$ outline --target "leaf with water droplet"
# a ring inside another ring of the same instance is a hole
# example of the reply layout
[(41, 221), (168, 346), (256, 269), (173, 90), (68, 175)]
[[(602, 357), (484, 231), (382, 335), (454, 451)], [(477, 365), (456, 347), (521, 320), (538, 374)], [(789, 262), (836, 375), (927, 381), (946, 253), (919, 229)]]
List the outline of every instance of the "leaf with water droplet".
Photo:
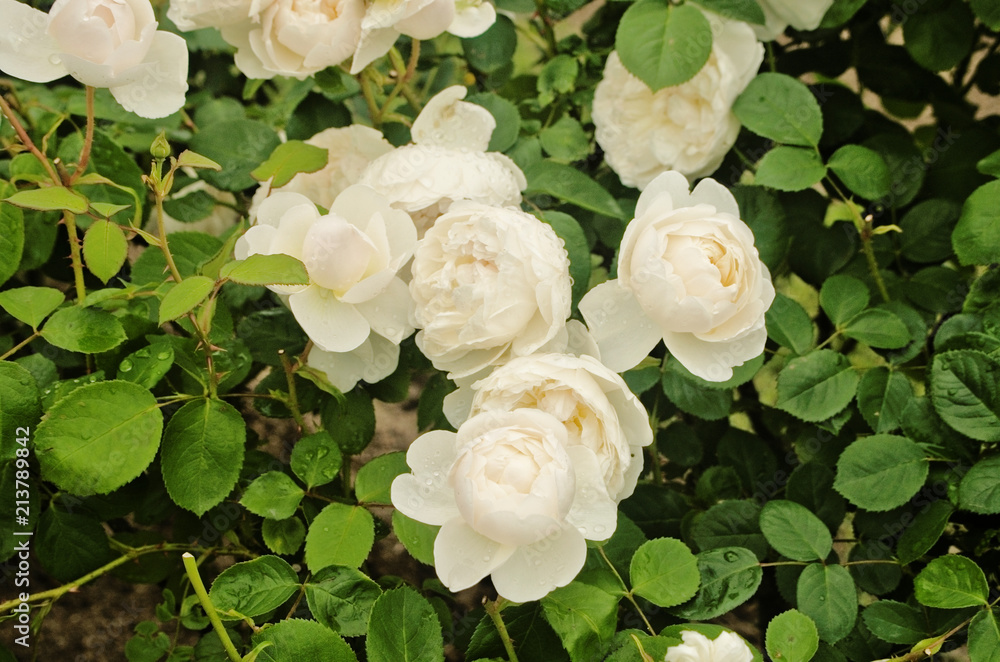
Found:
[(169, 341), (163, 337), (157, 337), (149, 346), (137, 350), (123, 359), (119, 365), (117, 376), (120, 379), (138, 384), (148, 389), (154, 388), (169, 371), (174, 361), (174, 351)]
[(292, 470), (306, 485), (308, 489), (329, 483), (336, 479), (341, 468), (343, 458), (339, 447), (328, 432), (323, 431), (304, 437), (298, 441), (292, 451), (290, 462)]
[(698, 569), (701, 577), (700, 588), (693, 599), (680, 606), (669, 610), (674, 614), (686, 619), (697, 620), (706, 620), (723, 614), (735, 608), (753, 596), (762, 579), (763, 572), (753, 552), (745, 548), (732, 547), (711, 550), (697, 554)]

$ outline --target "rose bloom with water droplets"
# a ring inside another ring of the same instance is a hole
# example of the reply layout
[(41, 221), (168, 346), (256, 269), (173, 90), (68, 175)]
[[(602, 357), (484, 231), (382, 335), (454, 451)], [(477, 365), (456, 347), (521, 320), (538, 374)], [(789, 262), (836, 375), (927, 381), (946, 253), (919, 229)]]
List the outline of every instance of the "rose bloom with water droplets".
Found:
[(740, 210), (730, 191), (712, 179), (704, 179), (690, 192), (686, 178), (679, 173), (667, 172), (652, 181), (639, 198), (634, 219), (627, 225), (617, 257), (618, 278), (598, 285), (586, 294), (578, 306), (599, 346), (602, 361), (618, 373), (635, 367), (662, 339), (671, 355), (693, 374), (705, 380), (719, 382), (733, 378), (732, 368), (760, 355), (766, 342), (765, 315), (775, 296), (768, 269), (759, 259), (751, 229), (740, 219)]
[(699, 632), (691, 630), (686, 630), (681, 633), (683, 644), (668, 648), (665, 657), (665, 662), (753, 662), (753, 652), (743, 639), (733, 632), (722, 632), (714, 640)]
[(415, 303), (414, 324), (419, 330), (415, 343), (437, 369), (449, 371), (450, 378), (466, 378), (490, 367), (539, 350), (564, 330), (570, 312), (571, 288), (568, 256), (561, 240), (550, 226), (519, 209), (494, 207), (470, 202), (455, 202), (448, 213), (442, 215), (420, 241), (411, 266), (410, 291)]
[(596, 86), (593, 104), (593, 120), (596, 127), (596, 140), (604, 151), (606, 162), (619, 176), (623, 184), (642, 189), (660, 173), (670, 170), (680, 172), (691, 180), (714, 173), (736, 141), (741, 125), (732, 110), (733, 103), (754, 77), (763, 59), (764, 51), (748, 24), (724, 19), (715, 14), (707, 13), (713, 32), (713, 46), (708, 61), (693, 78), (683, 83), (653, 92), (646, 84), (627, 70), (615, 51), (609, 55), (601, 82)]
[(274, 193), (261, 204), (255, 223), (236, 244), (236, 258), (243, 259), (254, 254), (286, 254), (303, 261), (311, 282), (306, 286), (270, 286), (273, 291), (286, 297), (287, 305), (315, 346), (309, 357), (309, 365), (325, 371), (333, 384), (344, 390), (350, 390), (360, 378), (375, 382), (392, 373), (398, 360), (398, 344), (414, 331), (408, 320), (413, 305), (405, 284), (397, 273), (408, 262), (416, 244), (416, 235), (408, 215), (390, 207), (384, 198), (367, 187), (355, 185), (344, 190), (334, 201), (327, 215), (321, 215), (312, 201), (297, 193)]
[(517, 409), (512, 411), (479, 413), (461, 425), (456, 433), (435, 430), (416, 439), (407, 452), (407, 462), (413, 472), (395, 478), (390, 492), (393, 505), (407, 517), (441, 527), (434, 542), (435, 568), (440, 579), (452, 592), (469, 588), (490, 574), (499, 595), (517, 602), (536, 600), (573, 580), (585, 563), (586, 539), (605, 540), (614, 532), (617, 520), (616, 502), (607, 494), (598, 460), (591, 448), (569, 444), (565, 424), (549, 414), (535, 409)]
[(358, 181), (375, 189), (387, 197), (394, 207), (408, 212), (413, 219), (420, 237), (454, 201), (465, 200), (496, 206), (518, 206), (521, 201), (521, 192), (527, 184), (523, 173), (507, 156), (487, 150), (496, 122), (492, 115), (483, 107), (463, 101), (467, 89), (461, 86), (452, 86), (435, 95), (426, 105), (414, 122), (412, 129), (413, 144), (398, 148), (374, 160)]
[(468, 388), (456, 390), (445, 399), (445, 411), (451, 424), (457, 427), (470, 416), (475, 416), (485, 411), (508, 411), (519, 408), (533, 408), (551, 414), (566, 427), (568, 444), (585, 446), (593, 452), (601, 469), (606, 491), (618, 503), (632, 494), (643, 466), (642, 448), (650, 444), (653, 436), (646, 410), (620, 377), (593, 357), (547, 353), (515, 358)]
[(31, 82), (44, 83), (69, 75), (85, 85), (108, 89), (123, 108), (146, 118), (161, 118), (178, 111), (184, 104), (187, 90), (188, 54), (184, 38), (159, 29), (150, 0), (56, 0), (47, 14), (14, 0), (0, 0), (0, 13), (4, 20), (0, 32), (0, 71)]

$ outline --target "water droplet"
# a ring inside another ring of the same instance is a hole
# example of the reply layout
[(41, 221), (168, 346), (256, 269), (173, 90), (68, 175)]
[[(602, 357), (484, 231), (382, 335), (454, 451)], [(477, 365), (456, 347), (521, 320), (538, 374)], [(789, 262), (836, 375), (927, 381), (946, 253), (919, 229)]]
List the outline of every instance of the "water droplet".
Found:
[(730, 551), (725, 553), (723, 558), (727, 562), (736, 562), (740, 556), (735, 552)]
[(150, 357), (150, 352), (147, 347), (136, 351), (134, 355), (138, 358), (142, 359), (146, 359)]
[(492, 557), (491, 555), (487, 554), (483, 556), (483, 562), (487, 562), (491, 561)]
[(121, 362), (119, 369), (119, 372), (128, 372), (132, 370), (134, 366), (131, 360), (126, 359)]
[(167, 360), (171, 357), (171, 353), (166, 351), (162, 351), (157, 354), (157, 359), (160, 360)]
[(826, 598), (825, 596), (821, 595), (818, 598), (820, 602), (825, 602)]
[(61, 62), (60, 58), (58, 54), (52, 53), (54, 54), (49, 55), (48, 59), (51, 64), (55, 65), (60, 63)]
[(598, 524), (594, 526), (594, 531), (597, 533), (602, 533), (604, 532), (606, 528), (603, 524)]
[(429, 486), (431, 486), (435, 483), (434, 482), (431, 478), (429, 478), (425, 480), (425, 484)]

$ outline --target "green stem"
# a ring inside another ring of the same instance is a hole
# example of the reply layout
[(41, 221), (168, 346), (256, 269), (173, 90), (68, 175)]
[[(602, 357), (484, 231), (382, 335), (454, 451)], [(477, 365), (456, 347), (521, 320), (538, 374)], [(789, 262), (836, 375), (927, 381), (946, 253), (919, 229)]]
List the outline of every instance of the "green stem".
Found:
[(241, 662), (241, 657), (230, 638), (206, 590), (199, 573), (197, 564), (193, 555), (186, 551), (182, 556), (187, 575), (202, 605), (205, 612), (209, 619), (229, 657), (232, 662)]
[(72, 268), (74, 275), (75, 287), (77, 299), (77, 304), (82, 306), (86, 295), (80, 243), (78, 236), (74, 213), (65, 211), (63, 216), (67, 229), (70, 246)]
[(549, 50), (549, 54), (554, 57), (557, 52), (557, 43), (555, 37), (554, 30), (549, 20), (547, 12), (547, 8), (545, 0), (535, 0), (535, 3), (539, 22), (541, 26), (541, 33), (545, 40)]
[(625, 593), (625, 596), (635, 609), (640, 616), (651, 635), (656, 637), (656, 632), (648, 620), (641, 608), (635, 600), (631, 590), (628, 587), (619, 573), (605, 553), (603, 547), (597, 547), (602, 558), (618, 580)]
[(0, 361), (4, 360), (13, 355), (41, 335), (39, 331), (35, 331), (33, 334), (0, 356)]
[(881, 274), (871, 241), (872, 235), (872, 221), (870, 216), (866, 219), (862, 217), (856, 207), (829, 176), (827, 179), (840, 198), (846, 203), (853, 216), (854, 223), (859, 232), (862, 243), (862, 250), (865, 255), (869, 270), (876, 284), (878, 290), (884, 302), (890, 302), (891, 298)]
[(92, 149), (95, 126), (95, 115), (94, 106), (95, 88), (88, 85), (86, 88), (86, 111), (87, 113), (85, 135), (84, 143), (78, 165), (71, 178), (71, 183), (84, 174), (88, 165)]
[(373, 127), (379, 128), (381, 121), (381, 111), (375, 97), (372, 79), (368, 69), (364, 69), (359, 76), (361, 90), (370, 114)]
[(160, 247), (175, 282), (180, 283), (183, 279), (177, 267), (169, 248), (165, 230), (163, 204), (163, 195), (158, 189), (154, 193), (156, 206), (158, 233), (158, 238), (160, 242)]
[(306, 426), (297, 399), (297, 392), (295, 382), (294, 370), (284, 350), (277, 351), (284, 370), (289, 391), (289, 395), (287, 403), (295, 421), (301, 430), (306, 430)]
[(519, 662), (514, 646), (500, 613), (506, 604), (501, 604), (502, 598), (498, 598), (496, 601), (487, 601), (484, 606), (487, 613), (493, 622), (508, 655), (509, 662)]
[(38, 149), (19, 120), (17, 116), (4, 98), (0, 93), (0, 109), (10, 122), (22, 143), (32, 153), (45, 169), (47, 173), (56, 185), (62, 185), (62, 180), (47, 157)]

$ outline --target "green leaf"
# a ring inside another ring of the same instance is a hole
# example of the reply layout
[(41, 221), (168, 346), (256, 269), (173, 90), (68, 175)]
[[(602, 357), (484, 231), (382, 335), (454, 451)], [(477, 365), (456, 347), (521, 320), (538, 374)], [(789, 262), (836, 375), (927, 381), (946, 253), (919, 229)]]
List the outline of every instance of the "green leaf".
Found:
[[(170, 233), (169, 244), (176, 266), (183, 279), (199, 273), (201, 266), (209, 262), (223, 248), (223, 242), (216, 237), (198, 232), (185, 231)], [(163, 282), (167, 267), (163, 253), (159, 250), (145, 250), (132, 266), (131, 281), (137, 285), (153, 284), (158, 285)]]
[(993, 609), (981, 610), (974, 616), (969, 626), (968, 643), (968, 650), (970, 662), (996, 662), (997, 654), (1000, 649), (1000, 622), (998, 622), (997, 612)]
[(854, 16), (869, 0), (835, 0), (827, 12), (821, 23), (820, 28), (831, 28), (838, 27), (844, 24)]
[(390, 488), (393, 481), (398, 475), (409, 473), (410, 469), (406, 463), (406, 454), (403, 450), (382, 455), (370, 460), (359, 470), (355, 480), (355, 494), (358, 502), (364, 504), (373, 503), (391, 505)]
[(906, 19), (902, 25), (905, 48), (917, 63), (931, 71), (939, 72), (951, 69), (960, 63), (971, 50), (975, 34), (974, 17), (972, 12), (964, 2), (949, 2), (925, 6), (918, 5), (915, 12), (907, 12)]
[(34, 329), (65, 300), (65, 295), (60, 291), (54, 288), (28, 286), (0, 292), (0, 306), (13, 317), (26, 324)]
[(304, 542), (306, 530), (304, 524), (296, 516), (280, 520), (264, 519), (261, 528), (262, 539), (270, 550), (276, 554), (287, 555), (293, 554), (299, 550)]
[(822, 349), (794, 359), (788, 362), (778, 375), (777, 386), (778, 394), (777, 407), (806, 422), (818, 422), (826, 420), (843, 410), (853, 399), (860, 379), (846, 357), (832, 350)]
[(215, 281), (205, 276), (190, 276), (171, 288), (161, 302), (159, 310), (159, 325), (183, 316), (192, 310), (206, 299), (215, 286)]
[(962, 478), (959, 488), (959, 507), (964, 510), (982, 514), (1000, 514), (1000, 456), (995, 455), (976, 462)]
[(673, 366), (678, 365), (677, 361), (670, 361), (663, 373), (661, 379), (661, 385), (664, 393), (674, 405), (685, 412), (706, 420), (719, 420), (725, 418), (731, 410), (733, 397), (731, 391), (727, 391), (705, 386), (687, 378)]
[(591, 150), (590, 139), (582, 127), (579, 121), (569, 115), (565, 115), (555, 123), (542, 129), (539, 135), (542, 147), (554, 161), (562, 163), (570, 163), (581, 160), (587, 157)]
[(558, 94), (567, 94), (573, 92), (579, 71), (579, 64), (574, 57), (564, 54), (559, 54), (547, 61), (543, 66), (537, 80), (536, 87), (538, 94), (538, 102), (543, 107), (549, 106)]
[(327, 566), (336, 565), (359, 567), (368, 555), (374, 542), (374, 521), (371, 514), (365, 508), (338, 503), (331, 503), (324, 508), (311, 523), (306, 539), (305, 561), (310, 571), (314, 573)]
[(120, 321), (113, 314), (100, 309), (72, 306), (58, 311), (47, 321), (41, 333), (42, 337), (57, 347), (71, 351), (92, 354), (107, 351), (121, 344), (127, 337)]
[(563, 242), (570, 261), (570, 275), (573, 281), (573, 307), (575, 308), (587, 291), (592, 266), (590, 248), (584, 231), (578, 221), (570, 215), (558, 211), (549, 210), (541, 212), (540, 219), (550, 225)]
[(911, 340), (909, 330), (903, 320), (889, 310), (883, 309), (871, 309), (863, 311), (849, 320), (843, 328), (843, 335), (867, 344), (872, 347), (888, 349), (898, 349), (906, 346)]
[(127, 257), (128, 249), (128, 243), (122, 230), (118, 224), (105, 220), (95, 220), (85, 234), (83, 245), (83, 256), (88, 269), (105, 284), (121, 269)]
[(61, 489), (77, 495), (106, 494), (136, 478), (152, 461), (159, 445), (163, 423), (162, 414), (154, 396), (146, 389), (133, 383), (121, 381), (104, 381), (80, 386), (52, 407), (37, 429), (35, 439), (36, 454), (44, 478), (54, 483)]
[(85, 214), (89, 208), (89, 202), (84, 196), (75, 191), (59, 186), (27, 190), (16, 193), (6, 198), (5, 202), (24, 208), (45, 211), (53, 211), (64, 210), (77, 215)]
[(392, 528), (397, 537), (411, 556), (420, 562), (429, 565), (434, 565), (434, 558), (433, 551), (435, 538), (440, 527), (422, 523), (407, 517), (395, 509), (392, 514)]
[(548, 160), (542, 160), (525, 169), (525, 174), (528, 184), (525, 195), (545, 194), (577, 206), (583, 209), (616, 219), (624, 219), (624, 214), (615, 199), (603, 188), (584, 173), (574, 168)]
[(1000, 30), (1000, 6), (990, 0), (970, 0), (970, 5), (978, 18), (992, 30), (996, 31)]
[[(25, 227), (24, 216), (21, 210), (0, 200), (0, 286), (18, 271), (25, 249)], [(0, 180), (0, 196), (8, 188), (13, 190), (12, 186)], [(34, 236), (35, 242), (39, 239)]]
[(910, 605), (891, 600), (881, 600), (868, 606), (862, 613), (863, 621), (870, 631), (879, 638), (890, 643), (911, 645), (920, 641), (928, 636), (921, 611)]
[(669, 611), (679, 617), (692, 620), (707, 620), (724, 614), (750, 599), (756, 592), (762, 579), (763, 573), (756, 556), (750, 550), (739, 547), (730, 547), (711, 550), (697, 555), (701, 584), (695, 597), (691, 601)]
[(50, 506), (40, 517), (32, 546), (46, 572), (59, 582), (70, 582), (95, 570), (114, 559), (115, 555), (110, 550), (107, 535), (99, 520), (85, 514), (64, 512)]
[(819, 518), (803, 506), (794, 502), (780, 499), (770, 501), (764, 505), (759, 518), (761, 530), (771, 546), (783, 556), (799, 561), (825, 560), (832, 549), (833, 542), (830, 532)]
[(246, 429), (242, 416), (233, 406), (224, 402), (205, 398), (188, 402), (173, 415), (165, 428), (161, 456), (161, 467), (165, 487), (172, 500), (180, 506), (200, 516), (227, 497), (235, 485), (243, 464)]
[(938, 354), (934, 358), (930, 372), (932, 401), (937, 412), (948, 425), (959, 432), (979, 441), (994, 442), (1000, 441), (1000, 362), (985, 353), (973, 350), (957, 350)]
[(207, 169), (200, 176), (217, 188), (229, 191), (242, 191), (257, 184), (250, 173), (270, 155), (282, 142), (271, 127), (260, 121), (237, 118), (204, 126), (191, 138), (190, 147), (197, 153), (221, 166), (221, 170)]
[(485, 73), (491, 73), (499, 70), (511, 63), (517, 46), (517, 34), (513, 23), (508, 17), (500, 15), (490, 28), (478, 36), (461, 40), (463, 52), (468, 63), (472, 68)]
[(14, 440), (25, 436), (17, 431), (19, 427), (35, 427), (42, 413), (38, 386), (33, 376), (25, 367), (5, 360), (0, 365), (0, 436), (0, 469), (2, 469), (2, 461), (12, 459), (16, 456)]
[(275, 556), (260, 556), (250, 561), (237, 563), (224, 570), (214, 581), (209, 592), (209, 596), (222, 617), (228, 620), (235, 620), (244, 616), (251, 618), (265, 614), (280, 606), (299, 590), (300, 584), (295, 570), (285, 561)]
[(671, 538), (659, 538), (645, 543), (638, 548), (632, 558), (629, 572), (633, 593), (640, 596), (661, 607), (671, 607), (687, 601), (696, 594), (700, 581), (696, 557), (687, 546), (679, 540)]
[(752, 501), (730, 499), (712, 505), (707, 511), (696, 516), (690, 527), (690, 536), (701, 552), (726, 547), (742, 547), (751, 550), (760, 561), (767, 557), (769, 549), (766, 539), (760, 531), (759, 518), (761, 507)]
[(996, 231), (1000, 223), (1000, 208), (995, 204), (1000, 194), (1000, 181), (993, 181), (978, 188), (965, 200), (960, 217), (952, 235), (952, 245), (960, 263), (964, 266), (975, 265), (986, 265), (1000, 261), (1000, 234)]
[(496, 121), (496, 126), (488, 146), (488, 151), (495, 152), (504, 152), (515, 144), (520, 133), (521, 125), (521, 117), (517, 108), (512, 102), (496, 94), (490, 92), (470, 95), (466, 97), (465, 101), (484, 107), (491, 113)]
[(758, 163), (754, 184), (782, 191), (793, 192), (808, 189), (826, 177), (826, 168), (818, 154), (814, 150), (797, 147), (779, 146), (770, 150)]
[(944, 532), (954, 508), (947, 500), (939, 500), (930, 504), (917, 516), (909, 527), (900, 535), (896, 548), (896, 554), (899, 561), (903, 564), (908, 564), (918, 559), (930, 550)]
[(916, 443), (904, 437), (885, 434), (878, 434), (856, 440), (844, 450), (837, 462), (837, 475), (833, 488), (855, 505), (870, 511), (879, 512), (890, 510), (904, 504), (920, 489), (927, 477), (929, 469), (924, 452)]
[(319, 622), (344, 636), (361, 636), (366, 634), (373, 605), (382, 594), (380, 587), (371, 579), (363, 573), (353, 568), (336, 566), (330, 566), (319, 571), (304, 584), (306, 598), (310, 611)]
[(255, 662), (357, 662), (357, 657), (349, 645), (340, 636), (321, 624), (314, 621), (294, 619), (286, 619), (277, 623), (269, 625), (254, 634), (250, 642), (256, 649), (266, 642), (274, 644), (261, 650)]
[(304, 495), (304, 491), (286, 474), (279, 471), (268, 471), (255, 479), (245, 490), (239, 502), (249, 511), (260, 516), (272, 519), (286, 519), (294, 515)]
[(857, 395), (859, 409), (872, 430), (878, 433), (888, 433), (900, 427), (903, 411), (914, 395), (913, 389), (909, 381), (903, 373), (890, 371), (883, 367), (877, 367), (866, 372), (859, 383)]
[(767, 18), (756, 0), (693, 0), (699, 5), (708, 10), (734, 20), (763, 26)]
[(765, 640), (766, 650), (773, 661), (804, 662), (812, 660), (819, 647), (819, 636), (817, 627), (811, 618), (795, 609), (791, 609), (773, 618), (767, 627)]
[(578, 582), (573, 582), (552, 592), (541, 600), (543, 617), (557, 634), (573, 662), (581, 662), (593, 659), (607, 650), (616, 630), (619, 597), (594, 586)]
[(627, 10), (621, 20), (616, 34), (615, 47), (625, 68), (642, 81), (654, 92), (666, 87), (678, 85), (692, 79), (708, 60), (712, 47), (713, 37), (711, 25), (701, 10), (689, 5), (673, 6), (666, 0), (639, 0)]
[(220, 279), (228, 279), (244, 285), (308, 285), (310, 281), (308, 274), (302, 262), (292, 256), (277, 253), (272, 255), (257, 254), (251, 255), (245, 260), (231, 262), (222, 267), (220, 274)]
[(946, 609), (955, 609), (988, 604), (989, 587), (983, 570), (973, 561), (963, 556), (949, 554), (932, 560), (914, 579), (914, 595), (919, 602), (925, 606)]
[(870, 292), (865, 284), (857, 278), (845, 275), (830, 276), (823, 284), (820, 293), (820, 304), (826, 314), (835, 325), (841, 325), (857, 315), (867, 307), (870, 301)]
[(308, 144), (299, 140), (290, 140), (277, 146), (267, 159), (250, 173), (252, 177), (260, 181), (271, 179), (271, 185), (272, 189), (280, 188), (289, 182), (296, 174), (317, 172), (326, 166), (329, 158), (327, 149)]
[(330, 399), (322, 412), (322, 421), (343, 452), (350, 455), (360, 453), (371, 441), (375, 432), (375, 412), (371, 397), (361, 389), (355, 389), (346, 393), (339, 399)]
[(174, 362), (174, 350), (169, 340), (162, 336), (157, 338), (149, 345), (139, 349), (125, 357), (120, 363), (116, 375), (118, 379), (135, 383), (148, 389), (152, 389), (169, 371)]
[(889, 168), (884, 158), (874, 150), (858, 145), (846, 145), (836, 150), (827, 163), (828, 168), (840, 178), (850, 191), (868, 200), (878, 200), (890, 194), (891, 180)]
[(783, 347), (787, 347), (797, 354), (802, 355), (806, 353), (812, 345), (814, 332), (812, 322), (804, 308), (796, 301), (785, 295), (777, 293), (771, 306), (765, 315), (766, 326), (769, 337)]
[(368, 636), (365, 642), (368, 662), (435, 662), (444, 660), (441, 626), (433, 607), (426, 599), (411, 588), (405, 586), (383, 593), (374, 603), (368, 625)]
[(164, 212), (172, 218), (183, 223), (193, 223), (209, 216), (218, 204), (218, 200), (206, 190), (192, 190), (164, 200), (163, 205)]
[(733, 105), (733, 111), (742, 124), (754, 133), (779, 143), (808, 147), (818, 146), (823, 130), (823, 118), (818, 101), (805, 84), (785, 74), (763, 73), (754, 78)]
[[(215, 171), (222, 171), (222, 165), (202, 155), (190, 150), (183, 150), (177, 158), (177, 164), (179, 168), (188, 167), (198, 169), (207, 169)], [(198, 124), (203, 124), (200, 120)]]
[(329, 483), (337, 478), (343, 461), (342, 451), (327, 431), (322, 431), (302, 438), (298, 441), (292, 451), (290, 461), (292, 470), (306, 485), (308, 489)]
[(953, 201), (944, 199), (932, 199), (921, 202), (910, 209), (903, 217), (899, 225), (903, 231), (899, 236), (901, 253), (909, 260), (921, 263), (939, 263), (952, 255), (952, 234), (960, 215), (961, 207)]
[(815, 562), (805, 567), (797, 583), (797, 605), (799, 610), (815, 622), (820, 637), (831, 644), (835, 643), (847, 635), (853, 629), (857, 616), (858, 605), (855, 584), (848, 570), (840, 565), (825, 566)]

